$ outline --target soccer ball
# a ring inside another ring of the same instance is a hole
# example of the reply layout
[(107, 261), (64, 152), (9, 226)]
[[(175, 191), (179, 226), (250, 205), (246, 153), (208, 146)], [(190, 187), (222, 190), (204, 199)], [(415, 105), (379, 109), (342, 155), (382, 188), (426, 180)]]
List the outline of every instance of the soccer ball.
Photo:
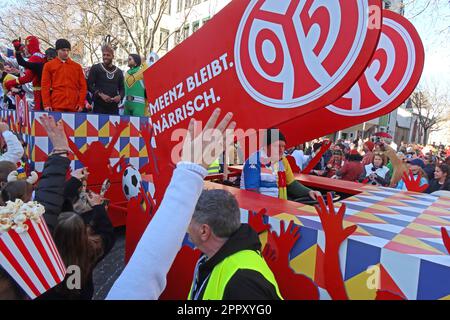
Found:
[(139, 194), (140, 190), (141, 182), (142, 180), (140, 172), (132, 166), (128, 166), (124, 172), (122, 180), (122, 187), (125, 197), (129, 200), (135, 197)]

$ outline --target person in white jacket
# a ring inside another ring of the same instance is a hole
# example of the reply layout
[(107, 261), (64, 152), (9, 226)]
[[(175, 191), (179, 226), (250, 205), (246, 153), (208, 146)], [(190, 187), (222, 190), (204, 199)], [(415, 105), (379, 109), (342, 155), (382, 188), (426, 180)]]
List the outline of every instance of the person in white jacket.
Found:
[[(221, 110), (216, 108), (201, 134), (193, 139), (185, 139), (182, 151), (182, 161), (178, 163), (160, 206), (154, 217), (144, 232), (130, 260), (120, 276), (116, 281), (107, 296), (107, 300), (156, 300), (166, 287), (166, 276), (181, 246), (199, 198), (203, 189), (203, 180), (207, 173), (207, 169), (214, 159), (208, 160), (204, 155), (208, 155), (211, 148), (215, 148), (216, 154), (222, 154), (224, 147), (223, 143), (218, 143), (202, 140), (203, 132), (214, 128), (229, 136), (233, 134), (236, 123), (231, 121), (232, 113), (228, 113), (216, 128), (216, 124)], [(196, 122), (193, 118), (189, 125), (188, 137), (194, 137)], [(192, 152), (192, 150), (202, 150), (202, 153)], [(233, 142), (233, 138), (229, 138), (225, 141)]]
[[(4, 122), (0, 122), (0, 129), (1, 139), (3, 139), (6, 144), (7, 150), (4, 154), (0, 155), (0, 161), (7, 161), (11, 162), (15, 164), (20, 161), (24, 153), (24, 150), (22, 145), (18, 139), (16, 135), (15, 135), (9, 130), (9, 126)], [(1, 144), (3, 147), (3, 142)]]

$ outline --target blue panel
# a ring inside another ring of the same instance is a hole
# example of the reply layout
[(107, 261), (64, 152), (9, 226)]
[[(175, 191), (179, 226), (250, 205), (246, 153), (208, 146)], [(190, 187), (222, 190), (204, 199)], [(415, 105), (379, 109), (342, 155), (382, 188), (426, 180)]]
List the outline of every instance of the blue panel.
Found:
[(78, 148), (82, 148), (87, 142), (87, 138), (85, 137), (75, 137), (74, 140), (76, 141), (74, 141), (76, 145)]
[(121, 150), (130, 142), (130, 138), (128, 137), (121, 137), (119, 138), (119, 142), (120, 150)]
[(295, 244), (290, 253), (290, 259), (293, 259), (317, 243), (317, 230), (316, 230), (302, 226), (300, 228), (300, 238)]
[(380, 217), (382, 216), (378, 217), (383, 220), (389, 224), (402, 227), (406, 227), (411, 224), (411, 222), (397, 219), (395, 219), (395, 215), (393, 215), (389, 217), (386, 216), (388, 215), (383, 215), (385, 216)]
[[(390, 232), (385, 230), (381, 230), (376, 228), (365, 225), (363, 225), (362, 228), (368, 232), (373, 236), (384, 239), (388, 240), (392, 240), (396, 235), (397, 237), (397, 233)], [(383, 227), (383, 224), (380, 224), (380, 227)]]
[(381, 254), (381, 248), (375, 247), (375, 246), (359, 242), (349, 239), (347, 245), (347, 251), (345, 273), (344, 282), (351, 278), (361, 273), (366, 271), (370, 266), (378, 264), (380, 262)]
[(99, 125), (99, 129), (98, 127), (99, 130), (104, 127), (105, 124), (109, 122), (109, 116), (107, 115), (102, 115), (104, 114), (100, 115), (99, 116), (99, 121), (98, 119), (99, 123), (98, 121)]
[(109, 144), (110, 138), (108, 137), (99, 137), (98, 139), (105, 147)]
[(442, 298), (446, 296), (450, 295), (450, 268), (442, 265), (430, 262), (425, 260), (421, 260), (419, 279), (417, 300), (433, 300)]
[(75, 129), (81, 126), (87, 119), (87, 115), (82, 113), (76, 113), (75, 115), (75, 119), (74, 123), (75, 127), (74, 129)]

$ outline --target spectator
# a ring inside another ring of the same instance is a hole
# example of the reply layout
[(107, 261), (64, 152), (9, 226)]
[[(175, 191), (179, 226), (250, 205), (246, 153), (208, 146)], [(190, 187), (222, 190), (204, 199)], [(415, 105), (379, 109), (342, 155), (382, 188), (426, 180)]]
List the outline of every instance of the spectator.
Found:
[(336, 171), (336, 177), (343, 180), (356, 182), (364, 171), (364, 167), (361, 162), (362, 157), (355, 148), (354, 150), (350, 150), (349, 154), (347, 156), (347, 160), (342, 167), (342, 168)]
[[(190, 139), (185, 139), (182, 154), (183, 161), (178, 163), (161, 204), (158, 210), (142, 236), (130, 260), (121, 275), (116, 281), (106, 299), (157, 299), (165, 288), (166, 282), (166, 276), (181, 246), (203, 188), (203, 181), (210, 163), (206, 162), (202, 154), (198, 152), (199, 158), (194, 158), (198, 153), (191, 153), (191, 147), (195, 150), (209, 150), (211, 142), (203, 140), (201, 133), (191, 143)], [(223, 133), (227, 129), (231, 134), (235, 128), (236, 122), (230, 122), (232, 114), (228, 113), (217, 127), (218, 131)], [(215, 128), (220, 113), (220, 109), (216, 109), (202, 132)], [(195, 122), (192, 118), (189, 127), (189, 135), (194, 138)], [(217, 153), (221, 154), (223, 145), (220, 143), (215, 145)]]
[[(421, 176), (420, 182), (420, 186), (422, 186), (428, 183), (426, 176), (426, 173), (422, 170), (425, 166), (424, 162), (420, 159), (419, 158), (416, 158), (412, 159), (408, 159), (407, 162), (408, 169), (412, 171), (414, 179), (418, 179), (419, 172)], [(407, 188), (402, 178), (398, 183), (396, 187), (396, 189), (405, 190), (406, 192)]]
[(385, 165), (385, 156), (381, 153), (375, 153), (373, 159), (372, 163), (364, 166), (364, 172), (360, 177), (360, 181), (368, 184), (380, 186), (388, 186), (390, 181), (390, 173), (389, 169)]
[(42, 80), (42, 90), (43, 106), (46, 111), (79, 112), (83, 110), (87, 89), (86, 81), (81, 66), (70, 59), (71, 44), (63, 38), (56, 41), (57, 58), (50, 61), (44, 65)]
[(204, 190), (198, 201), (188, 230), (190, 239), (203, 254), (197, 262), (191, 291), (189, 295), (189, 300), (239, 300), (243, 299), (272, 300), (282, 299), (274, 276), (260, 253), (261, 245), (257, 234), (249, 225), (240, 223), (240, 211), (239, 206), (234, 196), (225, 190)]
[(373, 152), (375, 145), (371, 140), (367, 141), (363, 144), (363, 148), (364, 154), (365, 152), (362, 162), (363, 166), (371, 164), (373, 161), (374, 156)]
[(424, 160), (425, 166), (423, 170), (427, 174), (427, 178), (430, 182), (434, 177), (434, 174), (436, 166), (436, 162), (431, 154), (424, 156)]
[(46, 208), (45, 219), (51, 229), (56, 246), (66, 266), (80, 266), (81, 278), (81, 289), (70, 289), (66, 282), (69, 280), (70, 275), (61, 283), (40, 296), (39, 299), (91, 299), (94, 291), (93, 282), (93, 269), (110, 250), (114, 243), (114, 230), (103, 205), (103, 198), (99, 195), (91, 193), (89, 197), (89, 202), (94, 211), (87, 225), (81, 216), (73, 212), (61, 212), (64, 199), (64, 194), (61, 187), (64, 183), (65, 178), (70, 162), (67, 156), (70, 151), (62, 123), (55, 124), (53, 117), (43, 115), (41, 119), (42, 124), (45, 129), (54, 148), (44, 166), (44, 170), (36, 192), (36, 200)]
[(426, 193), (432, 193), (436, 191), (443, 190), (450, 191), (450, 168), (449, 166), (445, 164), (440, 164), (442, 165), (436, 166), (434, 174), (434, 178), (430, 181), (428, 189), (427, 188)]
[(249, 190), (270, 196), (282, 199), (295, 199), (308, 197), (315, 200), (320, 193), (304, 186), (295, 179), (288, 161), (284, 155), (286, 140), (282, 133), (275, 129), (268, 129), (265, 135), (264, 146), (258, 151), (249, 157), (245, 163), (241, 177), (241, 189)]
[(295, 162), (300, 169), (303, 170), (304, 167), (306, 167), (306, 163), (308, 158), (307, 155), (306, 157), (303, 151), (304, 146), (303, 145), (299, 145), (293, 151), (291, 155), (295, 160)]
[(114, 56), (114, 49), (108, 45), (102, 47), (102, 51), (103, 63), (93, 65), (89, 73), (88, 84), (89, 91), (93, 97), (94, 108), (93, 109), (94, 113), (116, 115), (120, 114), (118, 107), (125, 94), (124, 87), (124, 77), (122, 71), (113, 64)]
[(17, 78), (13, 75), (11, 74), (6, 71), (4, 62), (0, 60), (0, 84), (2, 88), (3, 94), (4, 95), (0, 98), (3, 100), (3, 104), (5, 109), (15, 109), (15, 99), (9, 93), (10, 91), (6, 88), (5, 84), (9, 81), (13, 80), (14, 82)]
[(23, 154), (24, 154), (24, 150), (21, 143), (17, 137), (9, 130), (9, 126), (4, 122), (0, 122), (0, 150), (4, 150), (3, 149), (6, 142), (6, 152), (0, 155), (0, 161), (9, 161), (14, 164), (18, 163), (21, 159)]
[(143, 74), (146, 69), (142, 65), (141, 61), (141, 57), (137, 54), (131, 54), (128, 58), (128, 67), (130, 68), (127, 72), (125, 78), (125, 94), (124, 113), (125, 115), (140, 116), (144, 116), (146, 108), (146, 95)]
[(332, 154), (333, 154), (326, 166), (323, 174), (322, 175), (327, 177), (330, 178), (335, 178), (336, 172), (341, 169), (344, 165), (345, 163), (344, 154), (342, 150), (340, 149), (335, 149)]

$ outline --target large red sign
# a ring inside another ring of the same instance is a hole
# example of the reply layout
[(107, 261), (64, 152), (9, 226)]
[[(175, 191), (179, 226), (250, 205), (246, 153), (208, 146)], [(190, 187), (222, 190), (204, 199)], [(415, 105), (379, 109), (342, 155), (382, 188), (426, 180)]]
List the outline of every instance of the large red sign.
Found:
[(172, 149), (179, 141), (171, 135), (176, 129), (187, 128), (191, 116), (202, 121), (207, 120), (215, 107), (220, 107), (226, 111), (232, 111), (238, 128), (245, 130), (252, 128), (256, 129), (272, 127), (328, 105), (348, 91), (364, 71), (373, 54), (379, 39), (381, 23), (377, 24), (376, 20), (381, 18), (381, 0), (375, 0), (264, 0), (234, 0), (203, 27), (148, 69), (145, 74), (145, 81), (156, 145), (155, 151), (158, 164), (155, 169), (156, 197), (160, 199), (171, 175)]
[(379, 43), (374, 55), (365, 72), (349, 92), (326, 108), (317, 110), (288, 122), (280, 126), (281, 131), (287, 136), (289, 145), (294, 145), (362, 123), (393, 111), (411, 95), (420, 80), (424, 64), (424, 49), (420, 38), (414, 26), (404, 17), (391, 11), (385, 10), (383, 14), (382, 32)]

